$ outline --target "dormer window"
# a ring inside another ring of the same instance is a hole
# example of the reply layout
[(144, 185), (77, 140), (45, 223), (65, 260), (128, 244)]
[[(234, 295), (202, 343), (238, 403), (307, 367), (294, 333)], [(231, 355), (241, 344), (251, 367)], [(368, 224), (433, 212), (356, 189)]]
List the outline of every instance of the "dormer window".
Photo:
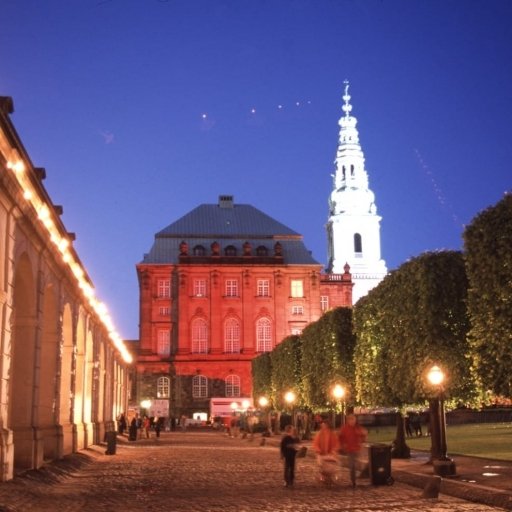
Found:
[(204, 256), (206, 255), (206, 251), (204, 247), (201, 245), (196, 245), (193, 249), (193, 255), (196, 256)]
[(237, 254), (236, 246), (230, 245), (226, 247), (224, 252), (225, 254), (225, 256), (236, 256)]
[(261, 257), (265, 257), (268, 256), (268, 249), (264, 246), (258, 246), (256, 250), (256, 255)]

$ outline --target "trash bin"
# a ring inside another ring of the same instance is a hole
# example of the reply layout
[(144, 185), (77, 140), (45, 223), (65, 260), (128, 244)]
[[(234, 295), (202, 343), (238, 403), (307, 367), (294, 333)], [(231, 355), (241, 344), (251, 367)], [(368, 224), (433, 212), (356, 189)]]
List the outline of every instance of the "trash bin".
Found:
[(370, 444), (368, 450), (369, 474), (372, 485), (391, 485), (395, 482), (391, 475), (391, 445), (381, 444)]
[(116, 449), (117, 433), (114, 431), (109, 431), (107, 432), (106, 433), (106, 438), (107, 448), (105, 453), (108, 455), (112, 455), (116, 454)]

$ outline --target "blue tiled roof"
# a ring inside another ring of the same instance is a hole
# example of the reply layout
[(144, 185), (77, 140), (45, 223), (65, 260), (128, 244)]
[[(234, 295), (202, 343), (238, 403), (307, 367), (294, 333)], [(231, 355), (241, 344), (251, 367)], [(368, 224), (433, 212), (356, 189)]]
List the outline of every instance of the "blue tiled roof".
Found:
[(233, 204), (227, 207), (223, 207), (216, 204), (202, 204), (156, 234), (154, 243), (149, 253), (144, 256), (143, 263), (162, 264), (177, 264), (179, 260), (179, 246), (182, 241), (186, 241), (191, 252), (196, 245), (202, 245), (210, 255), (210, 245), (214, 242), (218, 242), (221, 247), (221, 253), (226, 246), (231, 245), (235, 246), (239, 255), (243, 254), (243, 245), (247, 240), (251, 245), (254, 252), (258, 246), (265, 246), (268, 250), (268, 254), (273, 255), (276, 241), (282, 245), (283, 264), (304, 264), (319, 265), (305, 246), (301, 235), (252, 206), (244, 204)]
[(252, 206), (244, 204), (235, 204), (231, 207), (222, 207), (216, 204), (202, 204), (156, 234), (157, 237), (170, 235), (183, 237), (190, 236), (223, 237), (246, 237), (252, 235), (258, 237), (262, 236), (266, 237), (279, 235), (284, 236), (300, 236), (299, 234)]

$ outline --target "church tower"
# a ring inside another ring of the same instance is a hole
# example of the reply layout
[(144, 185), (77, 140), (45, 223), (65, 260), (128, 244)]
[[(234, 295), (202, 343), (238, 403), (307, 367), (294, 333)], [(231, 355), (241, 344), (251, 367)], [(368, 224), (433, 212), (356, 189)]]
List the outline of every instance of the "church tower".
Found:
[(353, 293), (353, 303), (355, 304), (359, 298), (365, 295), (383, 279), (387, 272), (385, 261), (381, 259), (380, 240), (380, 223), (381, 217), (377, 215), (374, 193), (369, 189), (368, 179), (363, 152), (360, 145), (356, 118), (351, 115), (352, 107), (348, 91), (349, 83), (345, 81), (343, 115), (339, 120), (340, 130), (335, 166), (333, 189), (329, 199), (329, 218), (327, 223), (328, 247), (328, 274), (343, 274), (345, 265), (348, 263), (354, 284)]

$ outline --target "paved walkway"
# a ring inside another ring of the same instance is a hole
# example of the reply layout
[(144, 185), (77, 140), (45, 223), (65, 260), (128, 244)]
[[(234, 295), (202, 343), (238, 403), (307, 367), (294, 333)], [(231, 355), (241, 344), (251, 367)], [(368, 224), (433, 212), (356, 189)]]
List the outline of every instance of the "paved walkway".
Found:
[[(401, 473), (414, 474), (406, 469), (405, 462), (393, 463), (394, 486), (372, 486), (368, 480), (362, 480), (355, 490), (351, 490), (345, 469), (341, 473), (340, 479), (332, 488), (325, 488), (317, 479), (317, 466), (312, 454), (298, 461), (296, 484), (292, 490), (282, 487), (282, 467), (275, 437), (261, 447), (259, 437), (251, 441), (239, 438), (231, 438), (215, 432), (162, 433), (160, 440), (152, 439), (129, 443), (123, 439), (118, 443), (116, 455), (105, 455), (105, 446), (92, 448), (36, 471), (29, 472), (10, 481), (0, 484), (0, 511), (39, 511), (65, 512), (91, 510), (95, 512), (112, 511), (234, 512), (278, 512), (341, 511), (364, 512), (392, 511), (409, 512), (490, 512), (504, 509), (472, 502), (441, 493), (438, 499), (426, 499), (422, 497), (422, 489), (402, 482)], [(424, 467), (421, 460), (414, 460), (410, 464)]]

